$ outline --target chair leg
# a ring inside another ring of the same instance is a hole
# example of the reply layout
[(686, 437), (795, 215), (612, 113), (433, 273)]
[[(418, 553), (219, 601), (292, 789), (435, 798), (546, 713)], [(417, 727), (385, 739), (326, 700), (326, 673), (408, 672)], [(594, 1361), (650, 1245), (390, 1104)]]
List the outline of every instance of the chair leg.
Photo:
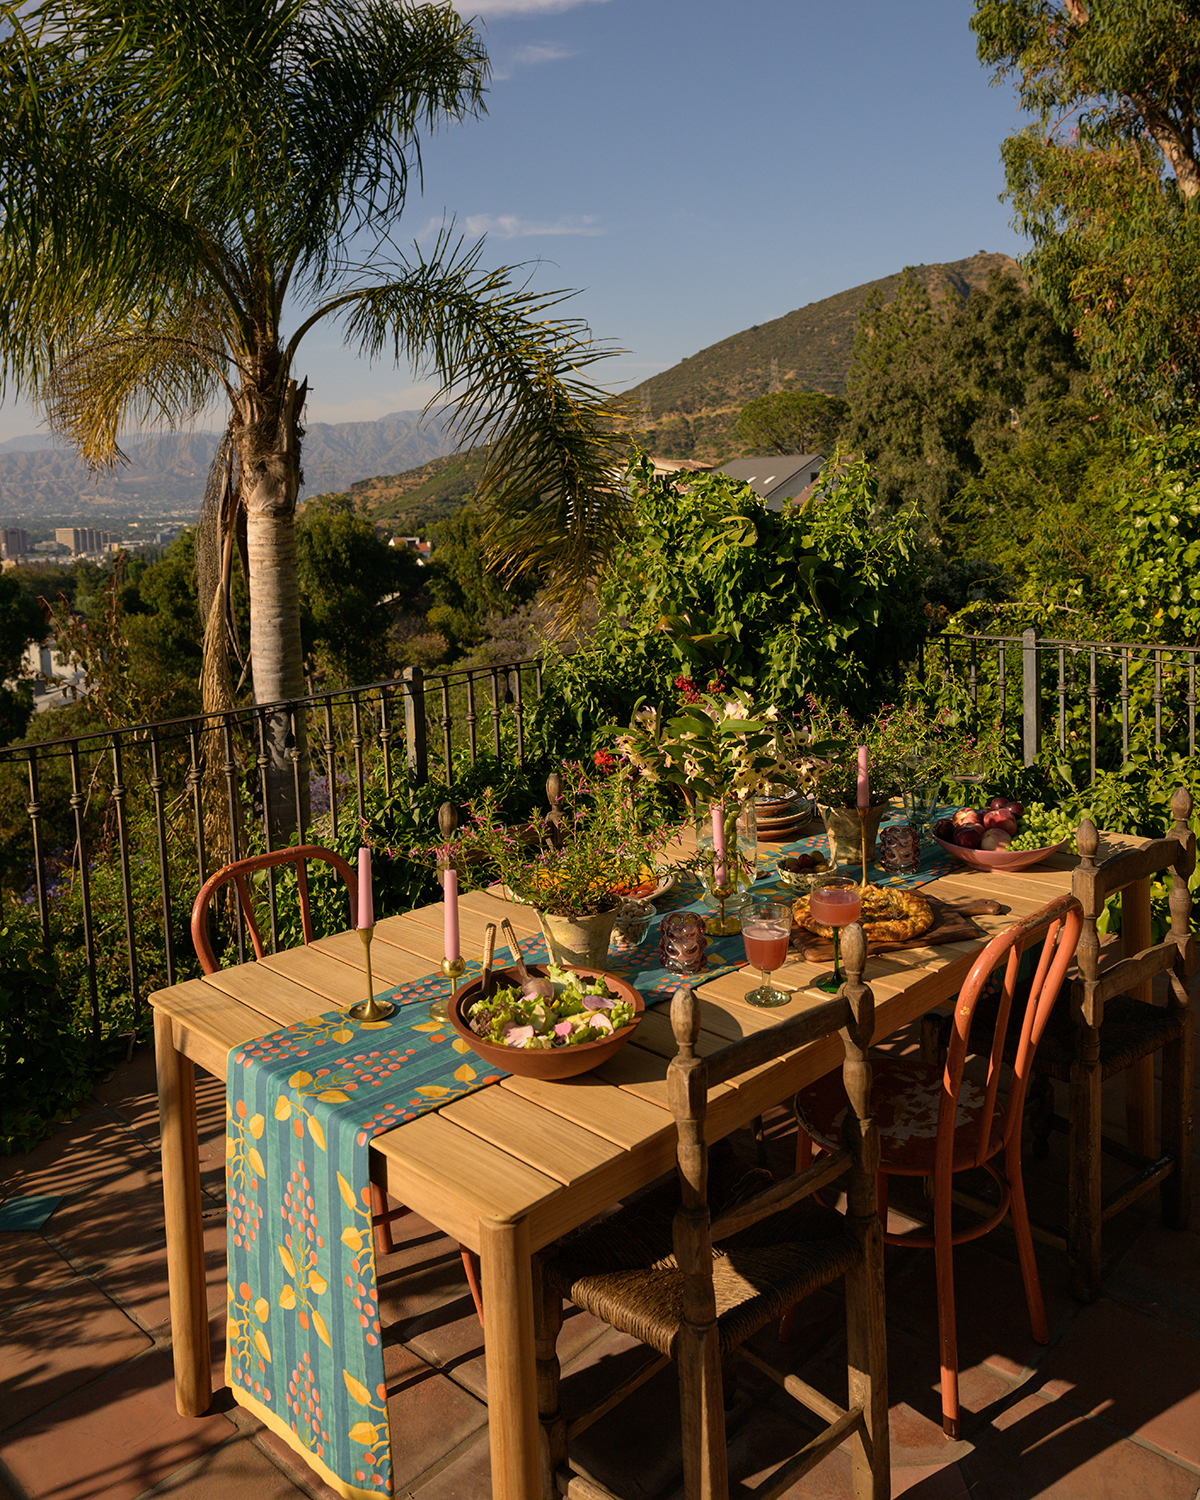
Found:
[(388, 1202), (386, 1194), (379, 1184), (371, 1181), (370, 1188), (371, 1210), (373, 1222), (373, 1234), (376, 1259), (393, 1251), (393, 1241), (389, 1221), (380, 1217), (388, 1212)]
[(958, 1362), (955, 1297), (954, 1288), (950, 1185), (947, 1181), (943, 1202), (940, 1196), (935, 1201), (934, 1220), (935, 1257), (942, 1392), (943, 1430), (946, 1438), (957, 1439), (959, 1434)]
[(1082, 1056), (1073, 1064), (1070, 1087), (1069, 1172), (1067, 1246), (1073, 1295), (1083, 1302), (1095, 1302), (1100, 1292), (1102, 1207), (1101, 1192), (1101, 1084), (1098, 1032), (1088, 1027), (1083, 1036)]
[(1162, 1150), (1174, 1157), (1175, 1169), (1162, 1185), (1162, 1209), (1164, 1222), (1171, 1228), (1184, 1229), (1188, 1226), (1191, 1208), (1191, 1178), (1193, 1135), (1192, 1106), (1194, 1042), (1194, 1015), (1189, 1011), (1184, 1014), (1183, 1034), (1179, 1041), (1164, 1046), (1162, 1089)]
[(458, 1245), (466, 1278), (481, 1328), (484, 1322), (479, 1260), (476, 1254), (463, 1245)]
[(863, 1259), (848, 1271), (845, 1278), (847, 1318), (848, 1390), (849, 1406), (862, 1408), (865, 1428), (849, 1439), (852, 1462), (852, 1493), (855, 1500), (889, 1500), (891, 1490), (888, 1386), (884, 1300), (882, 1231), (876, 1221), (863, 1230)]
[(1010, 1209), (1029, 1314), (1033, 1339), (1041, 1345), (1049, 1342), (1049, 1334), (1027, 1209), (1023, 1180), (1019, 1132), (1015, 1132), (1009, 1144), (1005, 1167), (1010, 1193)]
[(567, 1460), (566, 1428), (559, 1401), (560, 1366), (557, 1354), (557, 1340), (563, 1321), (561, 1296), (549, 1286), (543, 1273), (540, 1258), (535, 1256), (533, 1262), (534, 1331), (536, 1363), (536, 1382), (540, 1428), (540, 1454), (541, 1500), (558, 1500), (557, 1471)]
[[(795, 1160), (795, 1169), (800, 1172), (812, 1164), (813, 1157), (813, 1140), (797, 1121), (797, 1130)], [(779, 1330), (779, 1339), (781, 1343), (791, 1343), (795, 1309), (794, 1305), (782, 1315)]]
[(728, 1466), (720, 1357), (714, 1320), (705, 1329), (683, 1321), (676, 1339), (676, 1356), (679, 1378), (685, 1500), (728, 1500)]

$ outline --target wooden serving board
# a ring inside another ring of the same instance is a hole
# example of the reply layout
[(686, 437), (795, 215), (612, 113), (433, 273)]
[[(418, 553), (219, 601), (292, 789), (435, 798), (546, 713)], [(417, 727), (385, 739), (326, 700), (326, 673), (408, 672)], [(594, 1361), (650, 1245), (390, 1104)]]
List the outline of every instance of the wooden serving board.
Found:
[[(998, 901), (983, 898), (951, 903), (930, 895), (925, 897), (933, 908), (935, 925), (922, 935), (906, 940), (868, 940), (868, 955), (977, 938), (984, 935), (978, 925), (971, 920), (972, 915), (995, 915), (1008, 910)], [(790, 941), (792, 948), (799, 950), (807, 961), (821, 963), (833, 960), (833, 942), (794, 924)]]

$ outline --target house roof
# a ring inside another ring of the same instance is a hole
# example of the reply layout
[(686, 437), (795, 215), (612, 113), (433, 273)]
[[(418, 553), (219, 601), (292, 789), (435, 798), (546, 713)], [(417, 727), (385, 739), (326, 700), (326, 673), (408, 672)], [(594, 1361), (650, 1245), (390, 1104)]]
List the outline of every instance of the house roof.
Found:
[(796, 498), (806, 496), (826, 459), (819, 453), (801, 455), (773, 455), (730, 460), (715, 471), (749, 484), (771, 509), (782, 509), (785, 503)]

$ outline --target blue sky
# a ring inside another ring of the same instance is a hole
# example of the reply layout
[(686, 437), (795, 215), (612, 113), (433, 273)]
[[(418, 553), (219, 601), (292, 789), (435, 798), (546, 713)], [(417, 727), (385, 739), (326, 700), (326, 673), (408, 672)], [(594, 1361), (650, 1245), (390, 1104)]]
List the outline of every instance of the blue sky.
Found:
[[(628, 354), (600, 368), (616, 386), (633, 384), (730, 334), (910, 264), (955, 260), (982, 250), (1022, 253), (1003, 203), (999, 143), (1021, 122), (1010, 86), (993, 87), (975, 56), (971, 0), (739, 0), (460, 0), (460, 12), (479, 17), (493, 69), (486, 117), (445, 129), (424, 143), (424, 195), (413, 195), (394, 233), (400, 244), (428, 244), (446, 218), (470, 237), (485, 233), (484, 265), (529, 263), (535, 289), (579, 288), (568, 310)], [(310, 378), (309, 421), (368, 420), (420, 406), (432, 390), (411, 371), (354, 359), (331, 332), (312, 331), (302, 347), (297, 372)], [(11, 402), (0, 408), (0, 440), (37, 429), (31, 409)]]

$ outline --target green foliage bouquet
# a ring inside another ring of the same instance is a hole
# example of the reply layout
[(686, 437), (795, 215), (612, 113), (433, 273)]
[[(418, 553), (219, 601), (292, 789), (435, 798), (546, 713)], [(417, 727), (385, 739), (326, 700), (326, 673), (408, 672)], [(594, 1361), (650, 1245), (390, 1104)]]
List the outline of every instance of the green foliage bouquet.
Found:
[(517, 828), (505, 825), (496, 793), (489, 788), (467, 807), (471, 818), (454, 840), (434, 852), (462, 866), (481, 865), (507, 887), (512, 896), (545, 911), (574, 919), (614, 909), (626, 893), (652, 877), (659, 854), (672, 836), (652, 795), (630, 767), (606, 752), (599, 752), (594, 773), (577, 764), (563, 762), (561, 792), (550, 815)]

